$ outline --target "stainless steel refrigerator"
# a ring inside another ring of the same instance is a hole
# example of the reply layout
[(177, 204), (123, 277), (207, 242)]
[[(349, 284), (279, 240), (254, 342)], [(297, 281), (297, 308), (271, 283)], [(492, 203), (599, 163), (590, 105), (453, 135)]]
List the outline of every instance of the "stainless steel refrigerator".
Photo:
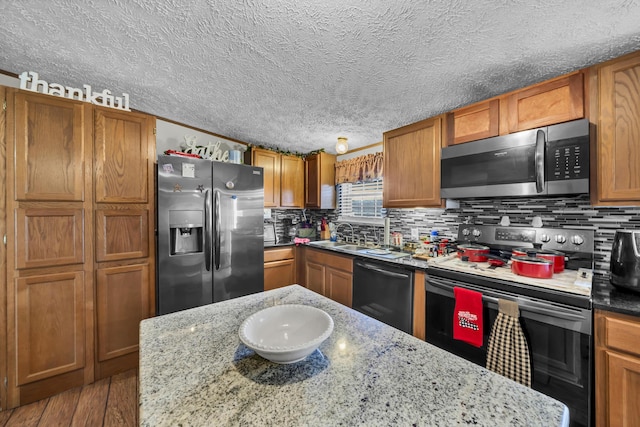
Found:
[(263, 291), (264, 246), (263, 241), (263, 179), (262, 168), (239, 164), (226, 163), (182, 157), (159, 155), (157, 165), (157, 283), (156, 287), (157, 315), (165, 314)]

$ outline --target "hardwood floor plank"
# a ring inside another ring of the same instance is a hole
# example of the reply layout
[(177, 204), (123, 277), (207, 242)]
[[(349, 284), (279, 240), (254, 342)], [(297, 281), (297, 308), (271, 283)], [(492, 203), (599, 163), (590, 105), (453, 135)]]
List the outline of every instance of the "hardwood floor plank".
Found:
[(6, 425), (8, 427), (24, 427), (37, 426), (41, 418), (43, 412), (47, 404), (49, 399), (42, 399), (44, 400), (37, 401), (30, 404), (19, 407), (13, 410), (13, 412)]
[(54, 396), (49, 399), (49, 402), (42, 415), (40, 422), (40, 426), (68, 426), (70, 425), (80, 397), (82, 387), (77, 387), (75, 388)]
[(110, 377), (83, 387), (79, 397), (78, 404), (72, 420), (71, 427), (98, 426), (103, 425), (104, 416), (109, 389)]
[(11, 417), (13, 410), (9, 409), (10, 410), (6, 410), (0, 411), (0, 427), (4, 427), (6, 424), (9, 418)]
[(104, 422), (104, 427), (119, 426), (129, 426), (133, 427), (138, 424), (136, 420), (137, 410), (137, 375), (135, 370), (131, 370), (111, 377), (111, 381)]

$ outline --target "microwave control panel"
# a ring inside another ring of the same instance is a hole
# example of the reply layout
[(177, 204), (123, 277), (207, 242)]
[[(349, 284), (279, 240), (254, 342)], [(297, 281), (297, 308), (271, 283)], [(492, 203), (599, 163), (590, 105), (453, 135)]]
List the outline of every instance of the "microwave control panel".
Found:
[(545, 164), (546, 162), (546, 181), (557, 181), (583, 179), (589, 179), (589, 157), (588, 138), (570, 138), (563, 140), (550, 142), (547, 146)]

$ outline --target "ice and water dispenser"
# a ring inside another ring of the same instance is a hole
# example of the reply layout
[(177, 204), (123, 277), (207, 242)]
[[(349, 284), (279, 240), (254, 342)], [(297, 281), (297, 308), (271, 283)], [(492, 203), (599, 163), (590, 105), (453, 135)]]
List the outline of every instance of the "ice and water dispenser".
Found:
[(204, 211), (196, 210), (169, 210), (169, 216), (170, 238), (170, 255), (176, 255), (203, 252), (204, 230)]

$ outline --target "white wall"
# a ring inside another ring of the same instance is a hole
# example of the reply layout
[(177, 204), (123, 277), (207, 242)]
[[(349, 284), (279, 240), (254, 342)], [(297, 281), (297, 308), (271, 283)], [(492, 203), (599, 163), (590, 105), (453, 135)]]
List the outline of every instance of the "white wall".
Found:
[(11, 87), (19, 88), (19, 82), (20, 82), (18, 78), (12, 77), (4, 74), (0, 74), (0, 85)]

